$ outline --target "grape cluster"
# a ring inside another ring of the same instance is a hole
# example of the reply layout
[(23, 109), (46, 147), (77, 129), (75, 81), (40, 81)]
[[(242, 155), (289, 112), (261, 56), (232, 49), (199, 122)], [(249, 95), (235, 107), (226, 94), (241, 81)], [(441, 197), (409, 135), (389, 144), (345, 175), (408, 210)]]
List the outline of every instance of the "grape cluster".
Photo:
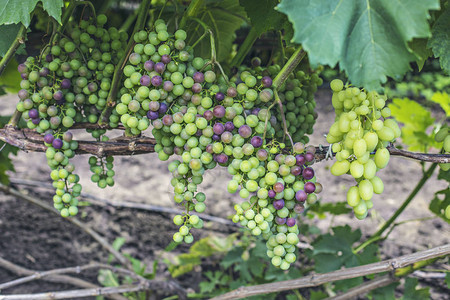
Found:
[(227, 187), (229, 192), (234, 193), (240, 188), (239, 195), (243, 198), (249, 200), (241, 204), (235, 205), (236, 214), (232, 217), (233, 221), (247, 227), (254, 236), (262, 235), (267, 241), (267, 254), (273, 265), (286, 271), (296, 259), (295, 253), (299, 230), (296, 221), (297, 215), (303, 212), (306, 205), (314, 203), (317, 199), (316, 194), (321, 192), (323, 186), (316, 182), (314, 171), (311, 166), (314, 162), (315, 147), (308, 147), (305, 152), (304, 145), (300, 143), (295, 143), (291, 154), (284, 154), (279, 151), (283, 145), (269, 144), (263, 146), (259, 137), (255, 136), (251, 141), (250, 145), (254, 147), (254, 153), (246, 153), (243, 158), (234, 158), (228, 169), (233, 176)]
[[(45, 134), (44, 141), (48, 147), (47, 156), (49, 165), (53, 170), (51, 174), (52, 179), (59, 182), (54, 184), (56, 189), (55, 206), (65, 216), (76, 214), (76, 204), (81, 188), (78, 183), (78, 176), (72, 173), (75, 167), (67, 161), (73, 157), (77, 144), (68, 130), (72, 127), (75, 122), (83, 122), (96, 123), (106, 106), (106, 100), (111, 86), (111, 82), (116, 65), (123, 55), (128, 37), (127, 32), (119, 32), (114, 26), (108, 29), (102, 28), (107, 20), (106, 16), (100, 15), (95, 19), (81, 20), (79, 26), (69, 26), (65, 33), (59, 33), (43, 51), (41, 55), (35, 58), (30, 56), (23, 64), (17, 66), (22, 78), (20, 85), (22, 89), (18, 93), (20, 101), (17, 105), (17, 109), (26, 121), (29, 128)], [(102, 129), (88, 130), (94, 138), (100, 139), (106, 130)], [(97, 181), (102, 187), (107, 180), (111, 186), (113, 182), (108, 176)], [(68, 183), (75, 183), (75, 188), (69, 189)], [(61, 191), (65, 191), (64, 195), (60, 195)], [(93, 168), (98, 172), (98, 168)]]
[(373, 205), (371, 200), (374, 194), (381, 194), (385, 188), (382, 180), (375, 174), (379, 169), (383, 169), (389, 162), (390, 154), (386, 146), (401, 135), (400, 129), (394, 119), (389, 119), (390, 111), (386, 104), (386, 97), (373, 92), (367, 92), (355, 87), (345, 87), (341, 80), (335, 79), (330, 84), (333, 91), (332, 104), (336, 113), (336, 118), (327, 135), (327, 141), (332, 145), (332, 149), (336, 154), (336, 161), (331, 168), (331, 173), (336, 176), (349, 173), (357, 181), (357, 185), (350, 188), (347, 193), (347, 202), (354, 210), (355, 216), (359, 219), (364, 219)]
[(114, 159), (113, 156), (102, 157), (92, 156), (88, 160), (90, 167), (90, 169), (93, 174), (91, 177), (91, 181), (97, 184), (98, 187), (103, 189), (109, 186), (114, 186), (114, 181), (113, 176), (114, 178), (115, 173), (113, 169), (113, 163)]

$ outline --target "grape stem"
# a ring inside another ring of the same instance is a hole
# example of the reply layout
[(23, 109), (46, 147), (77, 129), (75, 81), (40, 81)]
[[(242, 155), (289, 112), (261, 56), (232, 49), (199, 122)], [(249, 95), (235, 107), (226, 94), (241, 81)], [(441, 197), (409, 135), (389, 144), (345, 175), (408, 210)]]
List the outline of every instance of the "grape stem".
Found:
[(151, 4), (151, 0), (143, 0), (140, 5), (138, 9), (139, 13), (131, 36), (127, 45), (127, 49), (124, 56), (121, 58), (116, 66), (113, 77), (110, 90), (107, 99), (107, 104), (102, 112), (98, 122), (101, 125), (107, 123), (109, 116), (114, 108), (116, 96), (119, 89), (124, 67), (128, 58), (128, 57), (132, 50), (135, 42), (133, 38), (134, 34), (143, 29), (145, 25), (145, 21)]
[(290, 58), (288, 61), (274, 79), (272, 84), (273, 88), (279, 90), (290, 74), (297, 66), (305, 56), (306, 52), (303, 51), (302, 47), (299, 47)]
[(185, 28), (187, 21), (190, 18), (197, 16), (198, 13), (204, 5), (205, 0), (193, 0), (189, 5), (180, 22), (179, 27), (183, 29)]
[(247, 55), (251, 49), (258, 37), (258, 33), (254, 26), (252, 27), (246, 37), (244, 41), (239, 48), (237, 53), (236, 54), (233, 58), (230, 64), (230, 67), (236, 67), (241, 65), (244, 59)]
[[(438, 163), (433, 163), (428, 169), (428, 170), (424, 172), (422, 177), (419, 181), (415, 187), (402, 204), (389, 219), (389, 220), (385, 222), (383, 226), (374, 234), (367, 240), (361, 244), (353, 250), (354, 254), (359, 252), (372, 243), (382, 239), (386, 239), (388, 237), (388, 233), (385, 237), (382, 237), (383, 233), (394, 223), (397, 218), (406, 208), (414, 198), (424, 185), (431, 176), (436, 168)], [(390, 150), (390, 148), (387, 149)]]
[(280, 109), (280, 112), (282, 119), (284, 131), (283, 142), (284, 142), (287, 135), (291, 143), (291, 146), (294, 147), (294, 143), (291, 136), (288, 131), (287, 126), (286, 120), (281, 99), (279, 97), (278, 92), (275, 88), (274, 92), (275, 100), (278, 104)]

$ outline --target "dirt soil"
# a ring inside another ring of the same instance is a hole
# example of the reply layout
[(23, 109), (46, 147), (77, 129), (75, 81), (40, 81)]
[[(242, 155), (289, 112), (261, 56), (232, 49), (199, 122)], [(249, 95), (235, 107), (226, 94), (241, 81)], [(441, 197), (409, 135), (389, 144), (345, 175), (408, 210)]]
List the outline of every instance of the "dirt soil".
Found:
[[(8, 195), (0, 194), (0, 257), (32, 270), (44, 270), (81, 265), (91, 262), (106, 262), (109, 254), (89, 236), (65, 220), (32, 204)], [(124, 237), (126, 242), (122, 250), (150, 265), (170, 242), (176, 229), (171, 220), (174, 215), (131, 209), (94, 206), (81, 208), (81, 220), (90, 226), (111, 242), (118, 237)], [(153, 154), (128, 157), (117, 157), (115, 161), (116, 183), (114, 187), (102, 190), (90, 181), (90, 171), (87, 163), (88, 155), (77, 156), (74, 160), (85, 192), (101, 198), (119, 201), (124, 200), (175, 208), (175, 204), (171, 199), (170, 175), (167, 169), (167, 162), (160, 162)], [(366, 220), (360, 221), (347, 215), (311, 221), (324, 231), (331, 225), (348, 225), (362, 230), (364, 236), (369, 236), (396, 210), (421, 178), (421, 165), (415, 161), (399, 157), (392, 157), (388, 167), (379, 173), (385, 184), (384, 194), (374, 196), (374, 207)], [(381, 259), (390, 258), (450, 243), (450, 226), (442, 220), (435, 218), (423, 221), (412, 221), (397, 227), (382, 244)], [(207, 214), (226, 218), (233, 213), (233, 204), (241, 199), (226, 192), (226, 182), (230, 177), (225, 169), (219, 168), (206, 174), (201, 190), (207, 194)], [(354, 183), (351, 177), (334, 177), (329, 172), (332, 161), (323, 161), (315, 166), (317, 177), (325, 189), (320, 195), (323, 202), (345, 201), (346, 190)], [(13, 159), (17, 170), (11, 177), (18, 179), (27, 179), (51, 183), (44, 153), (20, 153)], [(436, 172), (397, 221), (403, 221), (434, 216), (427, 208), (435, 192), (446, 187), (445, 182), (436, 180)], [(317, 95), (319, 117), (311, 141), (312, 145), (327, 144), (324, 137), (334, 118), (334, 113), (330, 105), (331, 97), (328, 91), (320, 90)], [(31, 293), (74, 289), (73, 286), (36, 281), (5, 290), (4, 294)], [(431, 287), (433, 299), (448, 299), (443, 278), (425, 281), (421, 280), (421, 284)], [(208, 223), (205, 229), (195, 231), (195, 239), (212, 234), (226, 234), (236, 230), (228, 226)], [(51, 204), (51, 195), (46, 188), (19, 186), (22, 190)], [(2, 96), (0, 100), (1, 115), (11, 114), (17, 101), (17, 96)], [(18, 276), (0, 268), (0, 284), (14, 279)], [(83, 272), (82, 278), (96, 283), (96, 272)], [(174, 253), (188, 252), (188, 246), (179, 246)], [(186, 287), (194, 287), (193, 280), (179, 282)], [(168, 274), (164, 267), (160, 267), (161, 274)], [(77, 138), (85, 138), (87, 134), (76, 134)], [(112, 132), (111, 137), (118, 135)]]

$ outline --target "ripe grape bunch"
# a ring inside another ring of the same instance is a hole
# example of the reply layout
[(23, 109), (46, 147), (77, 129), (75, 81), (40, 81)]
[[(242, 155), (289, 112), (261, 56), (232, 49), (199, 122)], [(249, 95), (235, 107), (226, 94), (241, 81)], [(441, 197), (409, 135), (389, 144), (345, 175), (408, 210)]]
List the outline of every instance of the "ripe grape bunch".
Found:
[(331, 168), (331, 173), (336, 176), (348, 174), (355, 178), (357, 185), (350, 188), (347, 193), (347, 202), (353, 208), (355, 215), (358, 219), (364, 219), (373, 205), (371, 200), (374, 194), (381, 194), (385, 188), (381, 179), (375, 175), (377, 171), (387, 166), (390, 158), (390, 154), (387, 148), (388, 144), (401, 135), (400, 129), (394, 119), (389, 119), (390, 111), (386, 104), (386, 97), (373, 92), (367, 92), (355, 87), (345, 87), (341, 80), (336, 79), (331, 82), (332, 96), (332, 104), (335, 109), (336, 118), (327, 135), (327, 140), (332, 146), (332, 151), (336, 153), (336, 161)]
[[(106, 106), (106, 101), (110, 88), (115, 66), (123, 55), (128, 35), (124, 32), (120, 32), (112, 27), (107, 30), (103, 27), (107, 20), (106, 16), (100, 15), (95, 19), (81, 20), (79, 25), (69, 26), (65, 33), (58, 33), (44, 49), (39, 57), (30, 57), (22, 64), (18, 68), (22, 78), (19, 94), (20, 101), (17, 105), (17, 109), (26, 121), (29, 128), (45, 135), (44, 142), (47, 147), (46, 156), (51, 170), (51, 176), (55, 190), (54, 205), (64, 217), (77, 214), (77, 204), (81, 189), (78, 175), (74, 174), (75, 166), (68, 160), (74, 157), (78, 144), (69, 130), (75, 122), (83, 122), (96, 123)], [(89, 160), (93, 173), (92, 180), (103, 188), (113, 184), (112, 158), (108, 158), (104, 165), (94, 157)], [(105, 129), (88, 130), (96, 140), (106, 140)], [(107, 170), (101, 169), (106, 164)]]

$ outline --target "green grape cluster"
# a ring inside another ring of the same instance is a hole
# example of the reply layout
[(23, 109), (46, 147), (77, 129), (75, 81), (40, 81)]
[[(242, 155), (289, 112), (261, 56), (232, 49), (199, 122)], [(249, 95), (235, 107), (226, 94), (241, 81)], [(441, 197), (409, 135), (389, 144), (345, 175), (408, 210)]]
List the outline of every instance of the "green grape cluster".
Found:
[[(48, 163), (53, 170), (51, 176), (65, 181), (66, 177), (56, 176), (55, 168), (66, 169), (59, 174), (64, 175), (67, 170), (71, 176), (74, 168), (67, 160), (73, 157), (76, 143), (67, 146), (68, 142), (61, 138), (68, 133), (72, 136), (68, 131), (75, 122), (83, 122), (96, 123), (105, 107), (116, 65), (123, 56), (128, 36), (126, 32), (120, 32), (114, 27), (107, 29), (103, 28), (107, 20), (106, 16), (100, 15), (95, 19), (81, 20), (79, 26), (67, 26), (67, 30), (63, 33), (58, 33), (44, 49), (39, 57), (30, 57), (22, 64), (17, 66), (22, 78), (20, 85), (22, 89), (18, 93), (20, 100), (16, 108), (27, 122), (28, 128), (33, 129), (40, 133), (45, 133), (44, 141), (49, 148)], [(65, 209), (67, 201), (59, 201), (61, 187), (56, 189), (55, 207), (65, 216), (75, 213), (75, 204), (68, 215)], [(105, 133), (105, 129), (88, 130), (94, 138), (98, 139)], [(78, 185), (71, 194), (73, 204), (77, 202), (75, 198), (79, 194)], [(66, 184), (66, 194), (70, 193)]]
[(102, 157), (92, 156), (88, 160), (90, 167), (90, 169), (93, 174), (91, 177), (91, 181), (97, 184), (98, 187), (103, 189), (109, 186), (114, 186), (114, 181), (113, 176), (114, 178), (115, 173), (113, 169), (113, 163), (114, 159), (113, 156)]
[(335, 79), (330, 84), (333, 91), (332, 104), (336, 113), (336, 118), (327, 135), (327, 141), (332, 145), (332, 149), (336, 154), (336, 161), (331, 168), (331, 173), (336, 176), (348, 174), (355, 178), (357, 185), (350, 188), (347, 193), (347, 202), (354, 210), (355, 216), (359, 219), (364, 219), (373, 205), (371, 200), (374, 194), (381, 194), (385, 188), (381, 179), (375, 175), (377, 171), (387, 166), (390, 156), (387, 145), (402, 134), (395, 119), (389, 119), (390, 111), (386, 104), (386, 97), (374, 92), (367, 92), (355, 87), (345, 87), (341, 80)]

